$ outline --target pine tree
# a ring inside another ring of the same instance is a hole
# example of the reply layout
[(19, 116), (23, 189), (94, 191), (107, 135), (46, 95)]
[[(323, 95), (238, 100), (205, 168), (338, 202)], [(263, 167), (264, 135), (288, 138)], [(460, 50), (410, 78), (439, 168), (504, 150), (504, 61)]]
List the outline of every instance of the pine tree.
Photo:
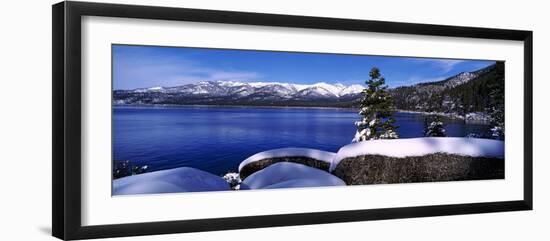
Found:
[(497, 62), (496, 67), (496, 76), (497, 82), (491, 85), (490, 88), (491, 90), (489, 94), (490, 101), (489, 106), (489, 112), (491, 116), (491, 123), (493, 127), (491, 130), (493, 138), (503, 140), (504, 138), (504, 101), (504, 62)]
[(427, 118), (425, 120), (425, 126), (424, 135), (427, 137), (444, 137), (446, 136), (443, 122), (439, 116), (435, 116), (428, 125), (428, 121), (429, 122)]
[(385, 85), (385, 79), (382, 77), (378, 68), (372, 68), (370, 72), (370, 79), (365, 83), (369, 86), (361, 92), (363, 96), (360, 102), (360, 109), (359, 113), (362, 117), (360, 121), (355, 122), (357, 129), (356, 134), (352, 142), (357, 142), (375, 139), (394, 139), (399, 137), (397, 131), (397, 126), (394, 125), (395, 121), (393, 117), (394, 109), (393, 99), (387, 90), (387, 85)]

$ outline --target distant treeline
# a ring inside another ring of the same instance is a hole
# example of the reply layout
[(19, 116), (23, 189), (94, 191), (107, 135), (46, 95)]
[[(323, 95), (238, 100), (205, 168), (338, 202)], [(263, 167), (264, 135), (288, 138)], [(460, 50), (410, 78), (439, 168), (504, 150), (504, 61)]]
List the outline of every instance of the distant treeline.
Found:
[(397, 109), (416, 111), (453, 113), (461, 115), (473, 112), (489, 112), (491, 105), (494, 101), (493, 98), (500, 98), (503, 102), (504, 98), (503, 93), (496, 96), (491, 94), (496, 90), (504, 87), (504, 62), (497, 62), (496, 64), (475, 72), (474, 73), (478, 76), (466, 83), (450, 87), (444, 85), (447, 80), (436, 82), (418, 84), (413, 86), (399, 87), (389, 91), (394, 99), (394, 104)]

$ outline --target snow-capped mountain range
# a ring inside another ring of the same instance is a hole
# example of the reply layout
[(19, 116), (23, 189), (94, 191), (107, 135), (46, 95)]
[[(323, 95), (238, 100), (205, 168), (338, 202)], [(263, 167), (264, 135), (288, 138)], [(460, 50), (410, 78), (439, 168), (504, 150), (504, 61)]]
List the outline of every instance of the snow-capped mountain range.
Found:
[(177, 93), (195, 96), (225, 96), (244, 97), (257, 94), (270, 95), (274, 97), (287, 98), (337, 98), (349, 95), (359, 94), (365, 88), (361, 85), (354, 85), (346, 86), (342, 84), (330, 84), (321, 82), (309, 85), (301, 84), (282, 83), (274, 82), (247, 82), (225, 81), (203, 81), (197, 83), (174, 87), (161, 87), (141, 88), (128, 91), (135, 93)]
[(142, 88), (131, 90), (115, 90), (113, 93), (114, 104), (119, 105), (140, 105), (157, 104), (180, 105), (250, 105), (283, 106), (318, 106), (343, 107), (352, 105), (354, 101), (358, 99), (361, 92), (364, 88), (362, 85), (351, 85), (320, 83), (307, 85), (303, 84), (280, 83), (276, 82), (248, 82), (226, 81), (204, 81), (196, 83), (173, 87), (162, 87)]
[[(156, 104), (179, 105), (249, 105), (286, 106), (312, 106), (335, 107), (349, 107), (356, 106), (363, 90), (367, 86), (356, 84), (351, 85), (331, 84), (322, 82), (313, 84), (298, 84), (274, 82), (253, 82), (221, 81), (205, 81), (174, 87), (161, 87), (141, 88), (130, 90), (113, 90), (114, 105), (143, 105)], [(495, 73), (494, 65), (472, 72), (463, 72), (440, 81), (423, 83), (389, 89), (390, 94), (394, 97), (396, 107), (400, 109), (423, 111), (430, 106), (454, 102), (459, 99), (463, 99), (460, 94), (472, 88), (460, 88), (480, 79), (486, 79), (488, 73)]]

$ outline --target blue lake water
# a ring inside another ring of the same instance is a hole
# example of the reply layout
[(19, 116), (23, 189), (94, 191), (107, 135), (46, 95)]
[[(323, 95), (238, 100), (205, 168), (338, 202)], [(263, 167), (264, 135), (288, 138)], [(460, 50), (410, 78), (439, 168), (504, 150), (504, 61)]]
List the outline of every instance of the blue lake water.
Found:
[[(229, 171), (236, 171), (240, 162), (253, 154), (270, 149), (289, 147), (304, 147), (336, 152), (341, 147), (351, 142), (356, 130), (353, 123), (359, 119), (357, 112), (349, 109), (313, 108), (283, 108), (187, 106), (185, 107), (113, 107), (113, 160), (129, 160), (138, 165), (148, 165), (150, 171), (184, 166), (197, 168), (218, 175), (222, 175)], [(423, 137), (424, 117), (422, 114), (397, 112), (395, 116), (400, 138)], [(487, 133), (489, 126), (481, 124), (467, 124), (460, 120), (445, 119), (447, 136), (465, 136), (471, 133)]]

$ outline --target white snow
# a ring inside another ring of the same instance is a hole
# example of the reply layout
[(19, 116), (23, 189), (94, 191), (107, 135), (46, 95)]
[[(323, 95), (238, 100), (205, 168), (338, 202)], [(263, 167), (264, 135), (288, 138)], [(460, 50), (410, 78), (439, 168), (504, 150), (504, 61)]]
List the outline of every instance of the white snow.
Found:
[(263, 87), (269, 85), (280, 84), (282, 83), (274, 82), (250, 82), (246, 84), (250, 84), (248, 85), (255, 87)]
[(240, 177), (239, 173), (238, 173), (231, 172), (224, 175), (223, 178), (229, 184), (232, 189), (239, 189), (240, 187), (239, 185), (242, 181)]
[(466, 83), (471, 80), (477, 77), (477, 74), (470, 72), (463, 72), (455, 76), (450, 79), (445, 83), (445, 87), (453, 87)]
[(300, 91), (305, 89), (311, 87), (311, 85), (301, 84), (290, 84), (298, 91)]
[(367, 139), (367, 137), (371, 136), (371, 129), (369, 128), (364, 128), (364, 129), (360, 131), (356, 131), (356, 133), (353, 139), (352, 138), (352, 143), (364, 141), (368, 140)]
[(339, 83), (333, 84), (322, 82), (311, 84), (300, 84), (276, 82), (244, 82), (224, 80), (218, 80), (216, 81), (201, 81), (194, 84), (172, 87), (156, 87), (135, 89), (132, 91), (136, 93), (155, 92), (161, 92), (199, 94), (224, 95), (238, 94), (242, 96), (246, 96), (261, 91), (270, 91), (275, 94), (292, 96), (293, 95), (308, 95), (330, 97), (339, 97), (350, 94), (359, 94), (365, 88), (361, 85), (357, 84), (346, 86)]
[(334, 170), (341, 160), (350, 157), (354, 157), (364, 155), (382, 155), (401, 158), (411, 156), (420, 156), (437, 153), (444, 153), (464, 156), (481, 157), (489, 157), (504, 158), (504, 142), (499, 140), (472, 138), (452, 137), (425, 137), (423, 138), (391, 139), (392, 140), (372, 140), (359, 142), (350, 144), (343, 147), (338, 151), (331, 164), (330, 171)]
[(295, 84), (291, 83), (271, 82), (248, 82), (247, 84), (253, 87), (263, 87), (267, 86), (278, 85), (283, 86), (290, 89), (293, 89), (298, 92), (309, 88), (321, 88), (334, 95), (339, 96), (342, 92), (346, 94), (354, 93), (358, 93), (362, 91), (363, 87), (360, 85), (355, 85), (345, 86), (341, 84), (331, 84), (323, 82), (312, 84)]
[[(356, 121), (355, 124), (358, 129), (354, 137), (351, 142), (353, 143), (358, 142), (370, 140), (383, 139), (396, 139), (400, 136), (392, 129), (382, 130), (379, 135), (375, 135), (375, 133), (372, 133), (372, 128), (377, 129), (376, 125), (379, 125), (380, 119), (378, 118), (374, 118), (369, 121), (369, 118), (364, 117), (361, 121)], [(359, 113), (360, 115), (367, 108), (362, 108)]]
[(246, 159), (240, 163), (239, 168), (239, 173), (243, 167), (250, 163), (258, 161), (269, 158), (286, 157), (297, 157), (299, 156), (312, 158), (317, 160), (322, 161), (329, 163), (332, 161), (336, 153), (323, 151), (314, 149), (304, 148), (283, 148), (279, 149), (275, 149), (262, 152), (256, 154)]
[(293, 84), (289, 83), (273, 82), (247, 82), (246, 84), (255, 88), (259, 88), (269, 86), (282, 86), (289, 89), (295, 89), (293, 90), (299, 91), (308, 87), (310, 85)]
[(330, 84), (322, 82), (318, 83), (316, 83), (312, 85), (310, 85), (303, 89), (311, 89), (311, 91), (315, 91), (322, 95), (333, 95), (337, 97), (339, 97), (350, 94), (357, 94), (362, 92), (364, 88), (363, 86), (357, 84), (348, 86), (339, 83), (335, 84)]
[(322, 82), (314, 84), (313, 83), (313, 87), (316, 87), (321, 88), (336, 96), (339, 96), (340, 92), (343, 90), (343, 86), (341, 85), (334, 85)]
[(232, 81), (216, 81), (216, 83), (218, 83), (222, 86), (236, 87), (246, 85), (245, 83)]
[(239, 173), (228, 173), (224, 175), (223, 178), (225, 180), (229, 183), (233, 182), (237, 182), (239, 183), (241, 182), (240, 178)]
[(308, 187), (331, 186), (341, 186), (345, 185), (345, 182), (333, 175), (325, 171), (315, 168), (300, 164), (288, 162), (280, 162), (271, 165), (251, 175), (244, 180), (242, 184), (248, 188), (253, 189), (287, 188), (296, 187)]
[(378, 138), (383, 139), (397, 139), (399, 137), (397, 133), (393, 130), (388, 130), (384, 132), (380, 135), (380, 137)]
[(193, 168), (185, 167), (171, 169), (158, 171), (125, 177), (113, 180), (113, 195), (143, 194), (164, 193), (188, 192), (209, 191), (217, 191), (230, 190), (229, 184), (222, 178), (212, 174)]
[(308, 187), (334, 186), (341, 186), (346, 185), (339, 182), (344, 182), (340, 179), (335, 181), (330, 179), (325, 179), (320, 177), (318, 178), (303, 178), (290, 180), (277, 183), (260, 188), (263, 189), (268, 189), (285, 188)]
[(339, 92), (340, 96), (343, 96), (349, 94), (357, 94), (362, 92), (362, 91), (366, 88), (361, 85), (356, 84), (352, 85), (349, 86), (345, 87), (344, 88), (344, 89)]
[(490, 114), (485, 113), (481, 112), (474, 112), (470, 113), (466, 113), (465, 117), (463, 118), (468, 122), (466, 123), (473, 122), (482, 122), (480, 123), (488, 122), (486, 123), (490, 122), (491, 118)]

